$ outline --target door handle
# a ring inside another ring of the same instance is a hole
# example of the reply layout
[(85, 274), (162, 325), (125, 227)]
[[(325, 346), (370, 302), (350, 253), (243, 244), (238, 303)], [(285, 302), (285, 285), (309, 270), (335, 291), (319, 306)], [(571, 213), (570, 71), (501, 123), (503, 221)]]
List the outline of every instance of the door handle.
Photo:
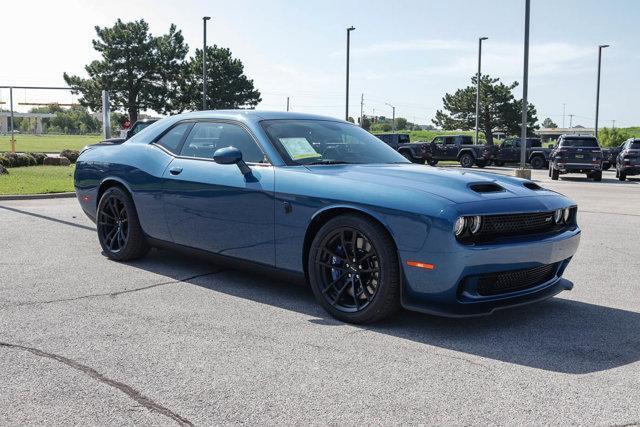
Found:
[(182, 171), (183, 169), (180, 167), (174, 167), (169, 170), (170, 174), (175, 175), (179, 175)]

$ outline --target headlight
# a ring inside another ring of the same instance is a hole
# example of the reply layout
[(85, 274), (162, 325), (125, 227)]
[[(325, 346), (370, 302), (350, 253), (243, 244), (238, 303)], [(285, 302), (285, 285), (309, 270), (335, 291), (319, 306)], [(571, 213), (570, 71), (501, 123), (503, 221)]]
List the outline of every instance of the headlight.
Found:
[(470, 225), (469, 223), (469, 228), (472, 234), (475, 234), (479, 232), (482, 224), (482, 220), (481, 216), (475, 216), (473, 217), (469, 217)]
[(554, 212), (554, 222), (557, 224), (561, 223), (563, 218), (563, 209), (559, 209)]
[(565, 223), (568, 223), (570, 215), (570, 210), (569, 208), (565, 208), (563, 211), (563, 219)]
[(464, 233), (466, 226), (466, 221), (465, 217), (459, 217), (456, 221), (454, 225), (454, 231), (456, 236), (460, 236)]

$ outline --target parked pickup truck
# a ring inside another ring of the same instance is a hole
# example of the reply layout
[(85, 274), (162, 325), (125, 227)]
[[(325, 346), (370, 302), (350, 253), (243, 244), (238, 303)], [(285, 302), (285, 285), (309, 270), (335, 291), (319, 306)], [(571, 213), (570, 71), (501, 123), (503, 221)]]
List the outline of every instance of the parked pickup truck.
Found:
[(473, 137), (466, 135), (444, 135), (435, 137), (428, 145), (428, 151), (426, 155), (426, 160), (428, 164), (434, 166), (440, 161), (456, 160), (460, 162), (461, 166), (467, 168), (472, 167), (474, 164), (481, 168), (487, 166), (491, 160), (491, 146), (487, 145), (480, 145), (473, 144)]
[(603, 155), (597, 139), (591, 136), (569, 135), (562, 135), (558, 140), (558, 146), (554, 148), (549, 157), (549, 176), (554, 180), (558, 180), (560, 174), (573, 173), (585, 173), (587, 177), (598, 181), (602, 181), (602, 171)]
[(375, 136), (396, 150), (406, 158), (414, 163), (424, 163), (426, 159), (427, 148), (428, 144), (423, 142), (410, 143), (410, 138), (409, 134), (389, 133), (391, 134), (377, 134)]
[[(506, 163), (519, 163), (521, 158), (521, 138), (510, 138), (494, 148), (492, 155), (492, 162), (498, 166), (502, 166)], [(542, 169), (547, 167), (552, 148), (543, 148), (539, 138), (527, 138), (526, 143), (526, 161), (534, 169)]]
[(621, 149), (616, 159), (616, 177), (621, 181), (625, 181), (628, 175), (640, 175), (640, 138), (631, 138), (621, 145)]

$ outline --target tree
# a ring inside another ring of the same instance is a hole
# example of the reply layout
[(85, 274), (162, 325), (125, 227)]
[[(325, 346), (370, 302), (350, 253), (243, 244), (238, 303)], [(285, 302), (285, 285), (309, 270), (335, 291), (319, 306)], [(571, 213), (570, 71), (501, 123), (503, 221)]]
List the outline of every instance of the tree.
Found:
[(403, 130), (407, 129), (408, 122), (407, 119), (400, 117), (398, 117), (395, 119), (396, 123), (396, 129), (399, 130)]
[(625, 131), (618, 128), (604, 128), (599, 130), (598, 138), (601, 146), (608, 147), (614, 147), (618, 146), (631, 137), (631, 135)]
[(556, 123), (552, 121), (553, 120), (547, 117), (542, 123), (542, 127), (545, 128), (556, 128), (558, 127)]
[[(519, 86), (517, 82), (507, 85), (501, 83), (499, 78), (493, 78), (484, 74), (480, 83), (481, 89), (479, 123), (479, 130), (485, 134), (488, 144), (493, 145), (493, 132), (500, 131), (510, 134), (519, 134), (521, 125), (522, 100), (516, 100), (513, 95), (513, 89)], [(475, 128), (476, 88), (477, 77), (473, 76), (471, 80), (471, 85), (462, 89), (458, 89), (454, 94), (446, 94), (443, 99), (444, 111), (438, 110), (435, 117), (432, 121), (435, 125), (446, 130), (470, 130)], [(527, 133), (531, 133), (537, 126), (536, 109), (532, 104), (528, 104), (528, 114)]]
[[(241, 61), (233, 57), (229, 49), (215, 46), (207, 46), (207, 108), (212, 109), (232, 109), (245, 107), (254, 108), (261, 100), (260, 92), (254, 88), (253, 80), (249, 79), (244, 74), (244, 67)], [(202, 50), (197, 49), (194, 56), (183, 67), (184, 78), (181, 87), (181, 95), (179, 103), (174, 106), (177, 111), (201, 109), (202, 101)]]
[(370, 118), (366, 116), (365, 115), (362, 119), (362, 123), (360, 122), (360, 118), (358, 118), (358, 122), (361, 126), (362, 128), (366, 130), (370, 130), (372, 124)]
[(150, 109), (163, 113), (170, 113), (174, 107), (173, 99), (181, 85), (181, 78), (184, 59), (188, 51), (181, 32), (172, 23), (167, 34), (155, 38), (150, 32), (148, 24), (143, 20), (125, 23), (118, 19), (113, 27), (95, 27), (97, 38), (92, 41), (94, 49), (101, 53), (101, 59), (93, 61), (84, 67), (89, 77), (88, 79), (64, 73), (63, 77), (68, 85), (81, 94), (80, 103), (94, 110), (99, 110), (101, 105), (101, 90), (109, 90), (111, 102), (114, 108), (123, 108), (127, 111), (132, 122), (136, 121), (139, 111)]

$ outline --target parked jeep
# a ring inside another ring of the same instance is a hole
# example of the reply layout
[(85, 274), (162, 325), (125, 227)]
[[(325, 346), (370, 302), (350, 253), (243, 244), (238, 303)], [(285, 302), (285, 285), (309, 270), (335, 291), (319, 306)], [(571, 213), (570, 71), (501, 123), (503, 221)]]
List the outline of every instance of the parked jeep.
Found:
[(607, 170), (611, 168), (616, 166), (616, 161), (619, 154), (622, 150), (624, 145), (625, 145), (626, 141), (617, 147), (602, 148), (603, 152), (603, 170)]
[(625, 181), (628, 175), (640, 175), (640, 138), (631, 138), (621, 145), (621, 150), (616, 159), (616, 177), (621, 181)]
[(424, 163), (426, 159), (427, 143), (422, 143), (418, 142), (414, 143), (410, 143), (410, 138), (409, 134), (388, 133), (390, 134), (376, 134), (375, 136), (396, 150), (406, 158), (414, 163)]
[(455, 160), (459, 161), (462, 167), (468, 168), (475, 165), (482, 168), (489, 164), (491, 160), (491, 146), (487, 145), (473, 144), (473, 137), (468, 135), (445, 135), (436, 137), (428, 144), (427, 163), (433, 166), (440, 161), (446, 161)]
[[(493, 163), (498, 166), (502, 166), (506, 163), (519, 163), (521, 158), (521, 138), (510, 138), (494, 148), (492, 159)], [(526, 161), (534, 169), (542, 169), (547, 167), (552, 148), (543, 148), (540, 138), (526, 138)]]
[(575, 173), (585, 173), (588, 178), (592, 178), (596, 181), (601, 181), (602, 177), (602, 166), (603, 158), (602, 151), (596, 138), (591, 136), (569, 135), (562, 135), (558, 140), (558, 145), (551, 153), (549, 159), (549, 175), (553, 180), (557, 180), (560, 174)]

